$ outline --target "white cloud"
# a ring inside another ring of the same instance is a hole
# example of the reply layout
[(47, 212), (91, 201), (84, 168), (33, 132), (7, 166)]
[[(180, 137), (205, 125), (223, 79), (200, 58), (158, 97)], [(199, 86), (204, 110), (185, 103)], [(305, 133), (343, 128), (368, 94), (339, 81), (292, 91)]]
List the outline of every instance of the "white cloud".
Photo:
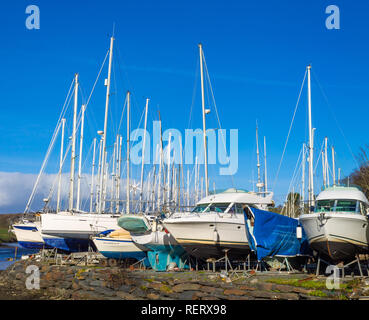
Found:
[[(37, 178), (37, 174), (30, 174), (15, 172), (0, 172), (0, 213), (20, 213), (24, 211), (32, 191)], [(56, 207), (57, 192), (58, 188), (58, 180), (56, 174), (43, 174), (39, 181), (35, 194), (35, 196), (30, 207), (30, 211), (41, 211), (44, 205), (43, 199), (47, 198), (51, 195), (50, 207), (55, 209)], [(81, 210), (89, 210), (89, 203), (91, 180), (91, 175), (83, 174), (81, 181)], [(65, 210), (68, 204), (69, 186), (69, 173), (62, 174), (61, 191), (61, 208)], [(125, 197), (125, 180), (121, 178), (121, 183), (120, 192), (121, 196)], [(75, 183), (74, 199), (76, 199), (77, 181)], [(107, 187), (109, 192), (111, 189), (111, 182), (109, 182)], [(97, 182), (96, 175), (95, 177), (95, 185)], [(131, 181), (132, 185), (135, 181)]]

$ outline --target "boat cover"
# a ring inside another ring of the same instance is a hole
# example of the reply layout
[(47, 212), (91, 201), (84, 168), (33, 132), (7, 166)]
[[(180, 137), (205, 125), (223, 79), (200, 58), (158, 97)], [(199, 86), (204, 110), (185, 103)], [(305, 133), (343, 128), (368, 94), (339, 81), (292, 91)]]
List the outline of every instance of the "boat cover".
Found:
[(298, 239), (296, 235), (296, 229), (299, 225), (298, 220), (272, 212), (249, 207), (254, 219), (254, 225), (252, 228), (249, 220), (251, 216), (246, 207), (244, 215), (245, 219), (246, 232), (251, 250), (255, 251), (259, 261), (266, 257), (280, 256), (281, 257), (292, 257), (302, 255), (311, 255), (311, 251), (306, 234), (301, 225), (302, 231), (302, 238)]
[(147, 253), (148, 259), (153, 270), (158, 271), (167, 271), (170, 266), (173, 265), (177, 267), (182, 270), (189, 269), (188, 257), (185, 251), (181, 246), (177, 246), (173, 247), (169, 245), (158, 245), (156, 246), (150, 246), (150, 250)]
[(141, 216), (124, 215), (118, 219), (118, 225), (122, 228), (130, 232), (140, 233), (144, 233), (150, 230), (151, 228), (150, 224), (149, 223), (145, 217)]

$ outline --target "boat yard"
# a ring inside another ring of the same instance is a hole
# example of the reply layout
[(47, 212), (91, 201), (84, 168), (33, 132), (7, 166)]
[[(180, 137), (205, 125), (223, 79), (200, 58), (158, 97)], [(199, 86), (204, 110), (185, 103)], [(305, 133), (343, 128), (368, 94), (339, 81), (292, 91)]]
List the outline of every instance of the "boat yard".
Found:
[[(340, 31), (340, 8), (336, 5), (246, 1), (216, 2), (156, 3), (92, 0), (85, 2), (31, 5), (17, 4), (14, 16), (6, 14), (7, 23), (19, 23), (19, 12), (26, 15), (25, 23), (4, 33), (2, 92), (3, 122), (1, 127), (0, 188), (0, 260), (0, 300), (144, 300), (135, 316), (165, 315), (171, 318), (179, 314), (173, 305), (185, 306), (186, 315), (202, 315), (216, 307), (218, 312), (236, 300), (244, 317), (249, 310), (243, 301), (322, 301), (369, 300), (369, 147), (366, 127), (368, 75), (367, 42), (367, 10), (342, 6), (346, 31)], [(262, 315), (290, 315), (292, 302), (280, 313), (274, 308), (254, 308)], [(240, 315), (230, 310), (220, 315), (234, 319)], [(128, 302), (117, 314), (125, 316), (130, 307)], [(110, 317), (112, 308), (94, 308), (100, 310)], [(47, 17), (40, 31), (40, 12)], [(317, 312), (315, 308), (301, 308), (301, 312)], [(181, 305), (180, 300), (193, 302)]]

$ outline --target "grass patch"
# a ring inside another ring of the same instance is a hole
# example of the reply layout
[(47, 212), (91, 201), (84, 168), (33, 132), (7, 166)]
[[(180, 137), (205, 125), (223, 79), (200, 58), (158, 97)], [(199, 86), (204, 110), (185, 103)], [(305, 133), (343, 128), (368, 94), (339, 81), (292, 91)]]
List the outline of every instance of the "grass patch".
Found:
[(14, 234), (10, 232), (9, 233), (7, 228), (0, 228), (0, 242), (15, 242), (16, 240), (16, 238)]
[(308, 295), (318, 297), (327, 297), (328, 295), (324, 292), (320, 290), (314, 290), (310, 292), (309, 291)]
[(325, 289), (326, 287), (326, 283), (325, 281), (317, 280), (306, 280), (304, 281), (300, 279), (270, 279), (266, 281), (268, 282), (276, 284), (288, 285), (293, 286), (300, 287), (308, 289), (317, 289), (315, 290), (321, 289)]
[[(315, 279), (311, 280), (311, 279), (307, 280), (299, 279), (270, 279), (266, 281), (268, 282), (276, 284), (288, 285), (292, 286), (299, 287), (316, 291), (319, 291), (323, 289), (327, 290), (326, 280)], [(343, 283), (340, 282), (338, 291), (345, 293), (352, 293), (354, 288), (360, 287), (361, 282), (360, 279), (354, 279)], [(333, 292), (336, 290), (332, 289), (331, 291)]]

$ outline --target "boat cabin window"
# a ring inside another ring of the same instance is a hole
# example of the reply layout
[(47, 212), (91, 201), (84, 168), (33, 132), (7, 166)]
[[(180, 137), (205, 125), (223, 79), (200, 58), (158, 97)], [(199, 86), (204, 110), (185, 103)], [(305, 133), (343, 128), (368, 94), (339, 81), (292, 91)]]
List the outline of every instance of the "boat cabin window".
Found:
[(243, 205), (238, 203), (236, 203), (231, 206), (231, 207), (228, 211), (228, 213), (236, 213), (243, 214), (244, 210), (243, 212)]
[(210, 204), (209, 208), (207, 208), (206, 212), (213, 211), (221, 213), (227, 211), (225, 210), (229, 207), (230, 203), (213, 203), (211, 204)]
[(358, 201), (354, 200), (337, 200), (336, 209), (335, 211), (353, 212), (358, 212), (357, 207), (357, 205)]
[(208, 204), (200, 204), (196, 206), (192, 211), (193, 212), (198, 212), (196, 213), (204, 212), (204, 210), (210, 205)]
[(334, 211), (335, 200), (318, 200), (316, 204), (315, 211), (316, 212), (325, 212)]
[(336, 200), (318, 200), (316, 204), (315, 211), (316, 212), (345, 212), (360, 213), (365, 215), (366, 213), (365, 205), (360, 201), (348, 199), (340, 199)]
[(368, 213), (368, 208), (366, 204), (360, 201), (360, 213), (363, 215), (367, 215)]

